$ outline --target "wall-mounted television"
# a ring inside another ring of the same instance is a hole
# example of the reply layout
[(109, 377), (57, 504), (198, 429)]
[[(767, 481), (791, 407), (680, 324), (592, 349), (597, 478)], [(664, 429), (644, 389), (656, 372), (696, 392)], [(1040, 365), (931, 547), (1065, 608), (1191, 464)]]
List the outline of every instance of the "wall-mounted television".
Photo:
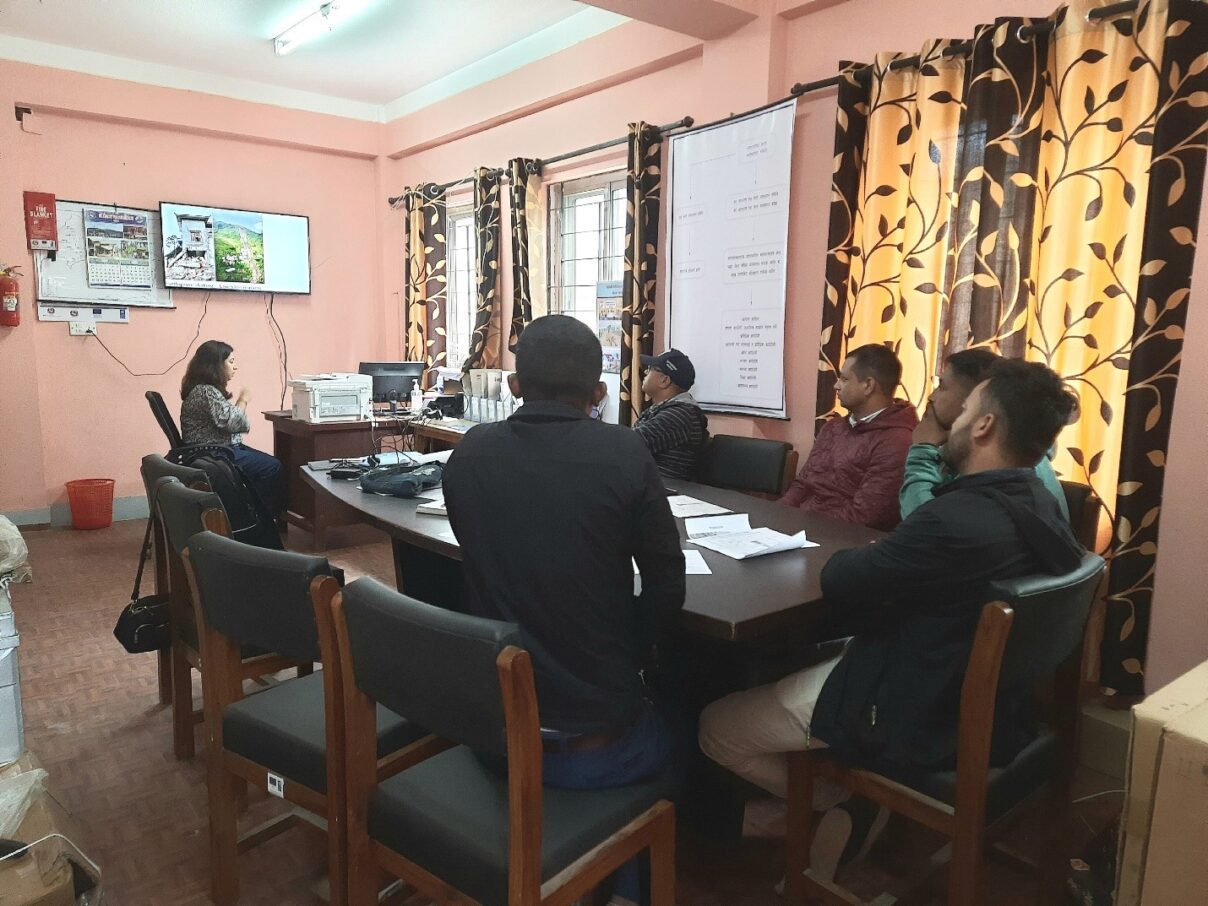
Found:
[(277, 293), (309, 293), (311, 289), (309, 251), (309, 219), (305, 216), (227, 209), (188, 204), (160, 202), (165, 282), (168, 288), (223, 290)]

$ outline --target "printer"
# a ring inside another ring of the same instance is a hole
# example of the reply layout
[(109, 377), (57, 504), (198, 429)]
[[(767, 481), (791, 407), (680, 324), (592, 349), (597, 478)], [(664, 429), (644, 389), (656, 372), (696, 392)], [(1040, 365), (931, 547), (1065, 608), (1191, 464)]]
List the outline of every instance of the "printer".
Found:
[(292, 392), (292, 418), (311, 423), (367, 421), (371, 418), (372, 380), (371, 376), (352, 373), (331, 373), (327, 374), (306, 375), (289, 382)]

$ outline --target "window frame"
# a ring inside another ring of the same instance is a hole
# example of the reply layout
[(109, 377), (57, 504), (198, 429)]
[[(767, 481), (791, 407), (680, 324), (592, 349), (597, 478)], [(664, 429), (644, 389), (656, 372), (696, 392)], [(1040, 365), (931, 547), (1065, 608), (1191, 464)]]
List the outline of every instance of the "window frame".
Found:
[[(590, 312), (575, 305), (573, 289), (591, 287), (594, 300), (596, 284), (602, 281), (622, 279), (624, 271), (624, 226), (626, 183), (626, 172), (623, 168), (548, 185), (549, 222), (548, 227), (546, 288), (550, 314), (566, 314), (578, 317), (595, 330), (597, 326), (594, 303)], [(600, 194), (600, 205), (594, 230), (580, 230), (564, 233), (568, 202)], [(595, 256), (574, 258), (576, 250), (567, 246), (570, 237), (593, 231), (599, 232)], [(575, 262), (586, 262), (594, 259), (596, 263), (596, 277), (591, 283), (581, 281), (578, 274), (574, 273)], [(567, 263), (573, 264), (568, 276)]]
[[(446, 252), (446, 362), (448, 368), (459, 373), (470, 353), (476, 306), (477, 236), (474, 207), (471, 200), (463, 204), (448, 205), (446, 209), (447, 237)], [(457, 233), (459, 222), (469, 219), (469, 242), (466, 259), (468, 266), (465, 270), (456, 267)], [(465, 313), (464, 329), (461, 328), (456, 296), (464, 275), (467, 285), (468, 309)], [(454, 351), (460, 352), (459, 358), (453, 356)]]

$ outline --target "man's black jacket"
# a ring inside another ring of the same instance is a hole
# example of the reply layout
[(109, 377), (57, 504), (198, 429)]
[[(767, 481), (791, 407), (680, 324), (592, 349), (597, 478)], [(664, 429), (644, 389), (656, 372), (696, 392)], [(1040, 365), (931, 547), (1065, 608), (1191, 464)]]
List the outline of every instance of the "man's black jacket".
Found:
[[(990, 600), (989, 585), (994, 581), (1041, 573), (1058, 575), (1075, 569), (1083, 552), (1050, 494), (1030, 469), (1008, 469), (963, 476), (936, 490), (935, 498), (917, 509), (887, 537), (874, 544), (834, 554), (820, 575), (824, 597), (854, 611), (867, 631), (858, 633), (824, 686), (811, 721), (811, 733), (848, 757), (887, 760), (904, 765), (933, 769), (952, 767), (955, 761), (960, 691), (982, 606)], [(1005, 764), (1030, 740), (1028, 701), (1000, 697), (996, 708), (991, 763)]]

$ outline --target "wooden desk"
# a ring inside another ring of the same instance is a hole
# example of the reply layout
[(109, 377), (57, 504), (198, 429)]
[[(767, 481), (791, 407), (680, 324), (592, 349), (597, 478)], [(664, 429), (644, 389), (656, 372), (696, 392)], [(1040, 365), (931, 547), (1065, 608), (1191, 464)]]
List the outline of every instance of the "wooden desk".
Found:
[(358, 521), (324, 495), (316, 494), (313, 486), (303, 480), (301, 470), (308, 462), (327, 459), (365, 456), (375, 452), (370, 423), (365, 421), (351, 422), (333, 422), (314, 424), (294, 419), (289, 411), (264, 411), (263, 414), (273, 427), (273, 455), (283, 463), (288, 477), (288, 512), (284, 515), (289, 522), (311, 532), (317, 547), (322, 547), (327, 528), (339, 525), (352, 524)]
[[(881, 536), (880, 532), (735, 492), (676, 480), (673, 485), (679, 492), (749, 515), (752, 527), (765, 526), (789, 534), (802, 530), (820, 546), (738, 561), (708, 549), (700, 549), (713, 575), (687, 575), (687, 596), (680, 624), (692, 633), (731, 643), (770, 641), (788, 632), (795, 638), (831, 639), (842, 632), (842, 615), (829, 610), (821, 600), (820, 570), (835, 551), (864, 544)], [(397, 587), (418, 598), (438, 603), (439, 585), (448, 583), (458, 572), (415, 553), (420, 550), (452, 565), (461, 555), (446, 518), (415, 513), (419, 501), (365, 494), (354, 481), (337, 480), (303, 467), (301, 475), (317, 494), (341, 507), (344, 521), (362, 521), (385, 531), (393, 540)], [(686, 538), (682, 519), (676, 520), (682, 538)]]

